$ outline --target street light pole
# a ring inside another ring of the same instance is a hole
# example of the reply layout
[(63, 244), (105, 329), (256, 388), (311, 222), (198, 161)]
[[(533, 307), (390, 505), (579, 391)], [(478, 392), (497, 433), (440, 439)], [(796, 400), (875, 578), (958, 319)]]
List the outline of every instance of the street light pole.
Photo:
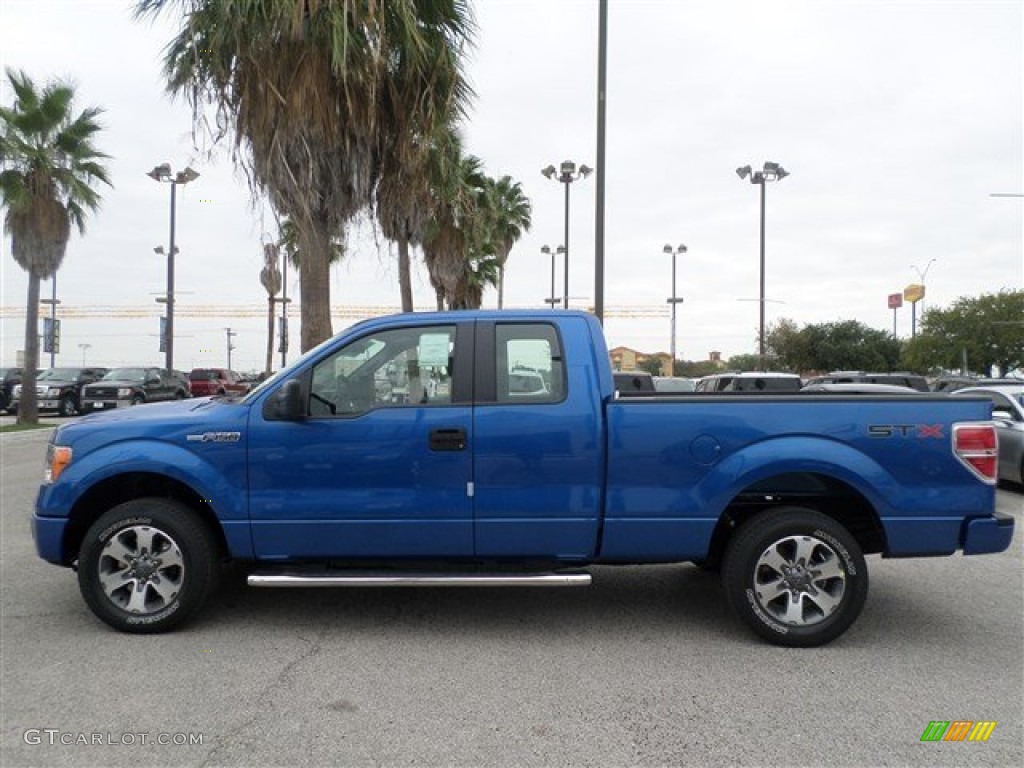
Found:
[(165, 357), (165, 368), (169, 374), (173, 369), (174, 311), (174, 257), (176, 252), (175, 241), (176, 201), (176, 186), (189, 183), (198, 178), (200, 174), (189, 167), (184, 170), (172, 175), (170, 163), (163, 163), (146, 174), (158, 182), (171, 184), (169, 246), (167, 268), (167, 290), (166, 301), (167, 309), (164, 333)]
[(556, 256), (565, 252), (564, 246), (559, 246), (553, 251), (548, 245), (544, 245), (541, 249), (542, 254), (549, 254), (551, 257), (551, 277), (550, 298), (545, 299), (545, 303), (550, 305), (552, 309), (562, 300), (556, 298)]
[(671, 307), (671, 345), (670, 352), (672, 360), (672, 370), (671, 375), (675, 375), (675, 365), (677, 357), (677, 349), (676, 345), (677, 331), (677, 304), (682, 303), (683, 299), (677, 297), (676, 284), (677, 267), (676, 263), (676, 259), (679, 254), (684, 254), (688, 251), (686, 245), (680, 244), (677, 249), (673, 249), (670, 244), (666, 244), (663, 249), (663, 252), (672, 256), (672, 292), (671, 297), (667, 300)]
[(57, 299), (57, 273), (56, 270), (52, 276), (52, 293), (50, 299), (41, 299), (39, 304), (50, 304), (50, 326), (49, 339), (43, 341), (48, 341), (50, 348), (50, 368), (55, 368), (55, 358), (58, 335), (57, 328), (56, 307), (60, 303)]
[(759, 366), (761, 370), (765, 371), (765, 310), (766, 294), (765, 236), (766, 184), (770, 181), (779, 181), (790, 174), (776, 162), (766, 161), (761, 171), (754, 171), (750, 165), (743, 166), (735, 170), (741, 180), (750, 177), (750, 182), (761, 186), (760, 201), (760, 274), (759, 313)]
[[(559, 181), (565, 185), (564, 220), (564, 278), (563, 307), (568, 309), (569, 291), (569, 221), (570, 199), (570, 185), (575, 181), (589, 176), (594, 170), (585, 165), (579, 166), (578, 171), (576, 164), (572, 161), (566, 160), (561, 163), (557, 171), (553, 165), (548, 166), (540, 171), (545, 177)], [(556, 179), (555, 173), (559, 173)]]
[(85, 367), (86, 363), (86, 351), (91, 348), (91, 344), (87, 343), (79, 343), (78, 346), (82, 351), (82, 366)]
[[(924, 291), (926, 278), (931, 266), (938, 260), (935, 258), (931, 258), (926, 265), (923, 271), (915, 265), (910, 265), (913, 270), (918, 274), (922, 290), (922, 294), (920, 298), (922, 305), (922, 318), (924, 308), (923, 301), (925, 297)], [(916, 336), (916, 306), (918, 302), (912, 302), (912, 338)]]

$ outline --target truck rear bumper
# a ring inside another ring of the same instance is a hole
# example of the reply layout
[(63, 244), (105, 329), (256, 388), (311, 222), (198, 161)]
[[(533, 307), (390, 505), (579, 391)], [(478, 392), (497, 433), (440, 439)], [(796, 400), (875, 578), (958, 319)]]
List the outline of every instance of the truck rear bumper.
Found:
[(48, 562), (60, 565), (65, 565), (62, 556), (62, 546), (65, 530), (68, 520), (63, 517), (41, 517), (37, 514), (33, 514), (31, 521), (31, 529), (37, 552), (40, 557)]
[(1008, 515), (997, 513), (991, 517), (975, 518), (965, 521), (962, 539), (962, 548), (965, 555), (1002, 552), (1008, 548), (1013, 538), (1014, 526), (1014, 519)]

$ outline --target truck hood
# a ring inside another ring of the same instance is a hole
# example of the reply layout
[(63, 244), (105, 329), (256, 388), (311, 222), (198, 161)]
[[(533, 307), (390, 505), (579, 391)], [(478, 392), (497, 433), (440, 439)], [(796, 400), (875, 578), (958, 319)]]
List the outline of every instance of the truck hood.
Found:
[(235, 401), (206, 398), (193, 398), (138, 406), (89, 414), (58, 427), (53, 437), (54, 444), (71, 446), (76, 450), (90, 451), (113, 443), (135, 440), (149, 440), (168, 441), (184, 445), (198, 436), (220, 432), (242, 432), (247, 421), (249, 406)]
[(145, 384), (140, 380), (131, 380), (107, 379), (105, 380), (99, 380), (86, 385), (87, 388), (98, 387), (96, 386), (111, 387), (141, 387)]
[(73, 379), (61, 378), (43, 379), (37, 379), (35, 384), (39, 387), (45, 386), (48, 387), (64, 387), (77, 384), (77, 381)]

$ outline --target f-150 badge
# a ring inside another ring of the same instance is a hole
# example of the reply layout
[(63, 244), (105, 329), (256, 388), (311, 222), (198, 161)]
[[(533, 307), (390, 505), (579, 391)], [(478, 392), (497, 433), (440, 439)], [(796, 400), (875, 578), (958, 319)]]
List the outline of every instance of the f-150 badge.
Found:
[(200, 434), (191, 434), (186, 436), (187, 442), (215, 442), (219, 443), (236, 442), (240, 441), (240, 432), (207, 432)]

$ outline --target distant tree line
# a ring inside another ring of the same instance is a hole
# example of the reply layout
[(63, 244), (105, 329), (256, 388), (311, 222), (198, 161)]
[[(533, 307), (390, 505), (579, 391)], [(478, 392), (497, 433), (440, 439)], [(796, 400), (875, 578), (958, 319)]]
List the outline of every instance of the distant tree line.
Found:
[[(923, 374), (934, 374), (955, 370), (989, 376), (997, 371), (1003, 374), (1024, 366), (1024, 291), (1003, 291), (974, 297), (962, 297), (947, 308), (930, 308), (924, 314), (915, 338), (902, 340), (885, 331), (872, 328), (859, 321), (849, 320), (800, 326), (791, 319), (782, 319), (770, 326), (766, 334), (767, 368), (802, 373), (847, 370), (881, 371), (906, 370)], [(710, 361), (676, 361), (675, 375), (697, 377), (715, 373), (720, 368)], [(724, 365), (730, 370), (758, 370), (759, 360), (756, 354), (742, 354), (730, 358)]]

